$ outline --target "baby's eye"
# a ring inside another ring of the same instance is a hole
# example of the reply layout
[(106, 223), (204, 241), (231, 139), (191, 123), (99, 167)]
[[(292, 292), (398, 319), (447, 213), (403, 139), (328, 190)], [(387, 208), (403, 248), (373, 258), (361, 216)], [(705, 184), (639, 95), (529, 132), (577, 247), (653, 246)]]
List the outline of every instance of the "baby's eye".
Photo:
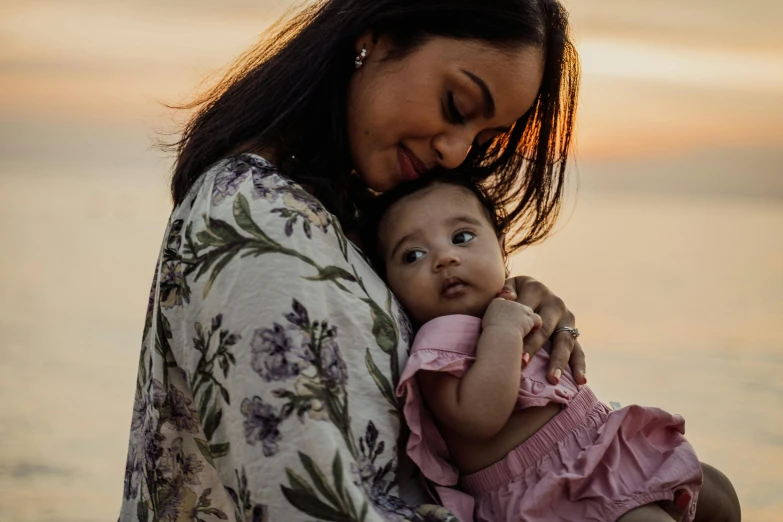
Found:
[(424, 256), (424, 252), (420, 250), (411, 250), (403, 253), (403, 263), (408, 264), (413, 263)]
[(476, 237), (472, 232), (462, 231), (455, 234), (452, 239), (452, 244), (459, 244), (466, 243), (470, 241)]

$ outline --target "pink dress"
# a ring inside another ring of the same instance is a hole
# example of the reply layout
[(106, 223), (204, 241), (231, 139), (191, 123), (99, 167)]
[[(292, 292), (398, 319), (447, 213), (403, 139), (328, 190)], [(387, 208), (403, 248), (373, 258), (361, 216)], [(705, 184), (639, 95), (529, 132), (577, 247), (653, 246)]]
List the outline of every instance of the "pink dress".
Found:
[(537, 432), (501, 460), (478, 472), (463, 477), (450, 462), (448, 450), (420, 393), (415, 376), (419, 370), (445, 372), (461, 378), (473, 364), (482, 320), (471, 316), (453, 315), (438, 318), (423, 325), (417, 334), (396, 394), (405, 397), (404, 414), (411, 432), (406, 451), (439, 495), (444, 505), (462, 521), (613, 521), (634, 508), (661, 500), (673, 500), (676, 491), (685, 490), (691, 494), (692, 500), (684, 520), (692, 521), (702, 479), (700, 464), (692, 447), (684, 437), (684, 418), (653, 407), (630, 406), (614, 411), (598, 401), (590, 389), (576, 384), (567, 368), (558, 385), (552, 385), (545, 379), (550, 356), (545, 345), (521, 373), (516, 410), (553, 403), (563, 404), (563, 410)]

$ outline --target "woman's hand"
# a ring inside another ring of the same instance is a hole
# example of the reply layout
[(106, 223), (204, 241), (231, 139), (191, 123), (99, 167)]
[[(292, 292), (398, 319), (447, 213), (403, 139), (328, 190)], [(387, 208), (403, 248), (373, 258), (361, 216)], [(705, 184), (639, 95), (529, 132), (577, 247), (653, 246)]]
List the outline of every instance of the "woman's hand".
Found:
[[(526, 364), (556, 330), (563, 327), (575, 328), (575, 318), (560, 298), (555, 295), (543, 284), (528, 276), (517, 276), (506, 281), (503, 291), (509, 293), (506, 298), (512, 298), (534, 310), (541, 317), (542, 325), (525, 336), (523, 360)], [(585, 355), (578, 341), (568, 331), (562, 331), (552, 338), (552, 350), (547, 378), (553, 384), (558, 383), (567, 362), (571, 367), (572, 373), (577, 384), (587, 384)]]

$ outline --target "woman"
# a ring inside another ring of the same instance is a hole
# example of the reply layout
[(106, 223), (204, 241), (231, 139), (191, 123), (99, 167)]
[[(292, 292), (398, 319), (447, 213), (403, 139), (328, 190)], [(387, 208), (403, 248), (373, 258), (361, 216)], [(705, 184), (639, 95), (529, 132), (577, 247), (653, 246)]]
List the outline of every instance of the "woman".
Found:
[[(509, 225), (520, 227), (511, 250), (542, 240), (555, 220), (562, 192), (578, 88), (578, 60), (568, 37), (567, 15), (556, 0), (323, 0), (278, 26), (257, 49), (248, 53), (221, 84), (191, 107), (198, 109), (179, 142), (171, 192), (175, 201), (153, 283), (140, 357), (121, 520), (313, 520), (449, 519), (451, 515), (425, 501), (414, 479), (399, 476), (396, 450), (402, 427), (394, 392), (407, 352), (411, 330), (395, 299), (349, 239), (362, 196), (369, 190), (381, 192), (436, 167), (471, 166), (509, 205)], [(526, 351), (533, 354), (556, 329), (575, 326), (573, 316), (545, 286), (521, 276), (507, 283), (520, 301), (538, 310), (546, 326), (526, 340)], [(585, 382), (583, 352), (568, 329), (555, 336), (550, 380), (556, 381), (569, 360), (576, 378)]]

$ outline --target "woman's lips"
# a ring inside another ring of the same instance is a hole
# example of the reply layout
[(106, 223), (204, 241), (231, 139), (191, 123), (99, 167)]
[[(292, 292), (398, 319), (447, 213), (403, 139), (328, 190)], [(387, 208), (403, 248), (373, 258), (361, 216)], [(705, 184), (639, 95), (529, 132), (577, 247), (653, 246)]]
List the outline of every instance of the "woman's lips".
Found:
[(415, 180), (425, 173), (427, 170), (426, 166), (408, 149), (401, 144), (398, 148), (398, 159), (400, 166), (400, 171), (404, 180), (409, 181)]

